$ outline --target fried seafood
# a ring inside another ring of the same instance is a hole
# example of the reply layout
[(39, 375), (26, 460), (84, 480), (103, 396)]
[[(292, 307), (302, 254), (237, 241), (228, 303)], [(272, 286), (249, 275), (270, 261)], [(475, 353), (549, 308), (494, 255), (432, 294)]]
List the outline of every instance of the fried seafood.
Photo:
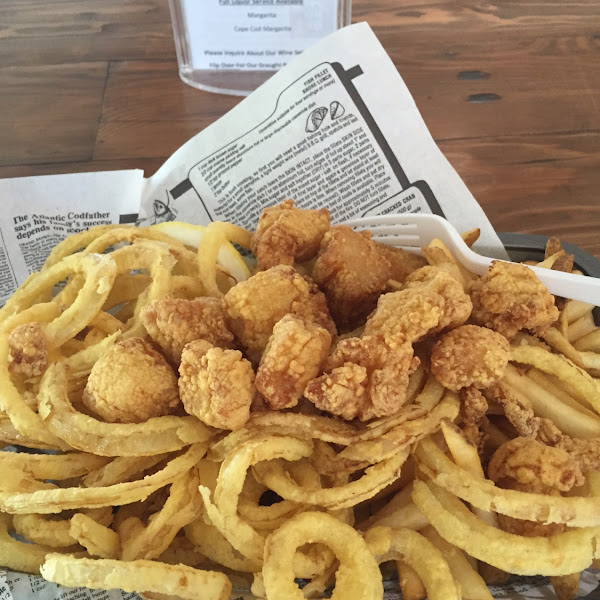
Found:
[[(517, 437), (499, 447), (493, 455), (488, 467), (488, 477), (501, 488), (547, 495), (560, 495), (583, 483), (584, 479), (577, 462), (564, 450), (546, 445), (531, 438)], [(514, 518), (499, 514), (499, 525), (506, 531), (528, 537), (540, 536), (545, 537), (559, 533), (564, 530), (565, 526), (557, 523), (547, 524)]]
[(492, 330), (474, 325), (464, 325), (447, 333), (440, 338), (433, 347), (431, 355), (431, 370), (438, 381), (447, 388), (456, 391), (466, 387), (486, 388), (495, 383), (502, 377), (510, 356), (510, 346), (506, 338)]
[(348, 326), (362, 319), (373, 310), (379, 296), (384, 290), (387, 283), (391, 276), (391, 264), (379, 251), (377, 244), (368, 238), (370, 234), (357, 233), (345, 226), (337, 226), (330, 229), (323, 238), (317, 259), (312, 272), (312, 277), (325, 294), (333, 318), (339, 326)]
[(467, 320), (471, 312), (472, 304), (458, 280), (442, 267), (432, 267), (428, 266), (415, 271), (407, 278), (404, 289), (382, 295), (378, 301), (376, 310), (368, 319), (365, 328), (365, 335), (380, 334), (401, 336), (411, 342), (418, 341), (428, 334), (438, 332), (446, 328), (457, 327)]
[(252, 362), (258, 363), (276, 324), (285, 314), (297, 314), (312, 322), (319, 324), (329, 331), (335, 333), (335, 328), (328, 313), (321, 293), (308, 281), (297, 273), (293, 267), (281, 265), (258, 273), (230, 289), (223, 299), (227, 325), (240, 341)]
[(425, 289), (439, 294), (444, 300), (443, 315), (434, 332), (442, 331), (443, 329), (457, 327), (465, 323), (471, 314), (473, 307), (471, 300), (464, 290), (462, 285), (456, 277), (452, 275), (451, 265), (446, 266), (426, 266), (410, 274), (405, 283), (405, 289), (411, 289), (421, 292)]
[(203, 339), (215, 346), (226, 348), (232, 348), (234, 343), (234, 336), (227, 328), (225, 324), (225, 315), (220, 298), (203, 297), (191, 300), (168, 298), (154, 302), (146, 307), (141, 314), (141, 320), (148, 333), (172, 363), (178, 365), (181, 359), (181, 353), (186, 343), (199, 339)]
[(8, 337), (8, 341), (10, 350), (9, 359), (9, 371), (13, 377), (24, 380), (36, 378), (40, 377), (45, 371), (49, 363), (47, 339), (41, 324), (36, 322), (32, 322), (17, 326)]
[(256, 230), (252, 236), (251, 243), (251, 250), (256, 256), (258, 269), (265, 270), (277, 265), (293, 265), (295, 261), (303, 261), (313, 258), (317, 253), (324, 234), (329, 230), (330, 222), (330, 215), (328, 210), (324, 208), (317, 210), (307, 210), (295, 208), (293, 200), (287, 200), (279, 205), (264, 209), (259, 219)]
[(415, 342), (423, 337), (431, 330), (436, 328), (443, 316), (444, 301), (440, 295), (430, 290), (423, 290), (420, 294), (410, 290), (395, 291), (383, 295), (379, 298), (375, 312), (367, 320), (364, 331), (365, 335), (372, 335), (379, 334), (389, 336), (399, 336), (410, 342)]
[(378, 252), (390, 263), (391, 268), (390, 275), (390, 279), (400, 283), (404, 283), (407, 277), (416, 270), (427, 265), (427, 260), (422, 256), (406, 250), (380, 243), (377, 243)]
[(259, 366), (256, 377), (256, 387), (271, 408), (277, 410), (296, 406), (308, 382), (319, 374), (321, 366), (327, 357), (331, 343), (331, 336), (327, 330), (299, 316), (293, 315), (286, 315), (276, 324)]
[(150, 343), (140, 338), (129, 338), (113, 345), (106, 352), (93, 366), (84, 391), (82, 399), (87, 408), (108, 422), (133, 423), (141, 423), (151, 418), (173, 413), (179, 404), (177, 381), (174, 371), (161, 354), (154, 349)]
[(245, 359), (239, 351), (214, 347), (208, 349), (206, 340), (199, 340), (188, 343), (183, 350), (179, 370), (179, 390), (185, 410), (190, 414), (194, 415), (206, 424), (223, 429), (234, 430), (242, 427), (248, 419), (250, 409), (255, 393), (254, 381), (255, 377), (251, 364)]
[(347, 420), (358, 418), (362, 421), (395, 413), (405, 402), (409, 376), (417, 367), (420, 361), (413, 354), (412, 345), (398, 337), (386, 337), (380, 334), (361, 338), (347, 338), (339, 342), (325, 365), (326, 373), (310, 382), (304, 392), (305, 396), (320, 409), (340, 416)]
[(536, 276), (532, 270), (523, 265), (498, 261), (494, 261), (486, 274), (474, 282), (471, 289), (471, 297), (473, 304), (472, 318), (476, 323), (490, 328), (510, 339), (523, 329), (531, 331), (537, 335), (541, 335), (553, 323), (557, 320), (559, 315), (554, 298)]

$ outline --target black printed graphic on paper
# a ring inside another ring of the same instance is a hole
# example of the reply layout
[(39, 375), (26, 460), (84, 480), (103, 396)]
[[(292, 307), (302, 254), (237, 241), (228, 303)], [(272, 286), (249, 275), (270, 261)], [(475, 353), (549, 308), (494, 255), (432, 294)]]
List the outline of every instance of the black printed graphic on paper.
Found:
[(172, 208), (169, 192), (166, 192), (166, 201), (164, 202), (158, 199), (153, 199), (153, 214), (145, 218), (139, 218), (135, 221), (137, 226), (149, 226), (165, 222), (176, 221), (177, 213), (173, 207)]
[[(196, 163), (188, 172), (188, 177), (169, 190), (168, 194), (174, 200), (184, 197), (198, 201), (196, 217), (211, 221), (218, 220), (233, 220), (252, 227), (263, 207), (274, 205), (287, 198), (294, 198), (300, 208), (313, 208), (310, 201), (301, 197), (304, 188), (273, 186), (264, 197), (260, 196), (261, 183), (267, 180), (262, 168), (242, 179), (236, 179), (235, 167), (243, 160), (244, 154), (265, 141), (267, 134), (260, 139), (256, 137), (270, 129), (272, 135), (288, 125), (288, 120), (277, 130), (277, 125), (291, 109), (295, 96), (283, 96), (294, 86), (303, 85), (314, 73), (329, 77), (329, 73), (336, 80), (327, 84), (341, 84), (348, 95), (322, 105), (317, 98), (310, 104), (302, 89), (301, 100), (296, 102), (306, 112), (302, 120), (302, 134), (307, 137), (294, 144), (294, 152), (308, 139), (314, 147), (327, 129), (333, 126), (341, 127), (343, 120), (353, 118), (360, 127), (369, 132), (379, 150), (377, 157), (386, 162), (385, 173), (392, 173), (397, 182), (390, 194), (374, 200), (371, 189), (368, 203), (360, 193), (348, 192), (345, 206), (352, 206), (354, 211), (344, 212), (349, 217), (359, 217), (368, 214), (407, 212), (411, 210), (411, 199), (418, 198), (417, 203), (425, 202), (434, 214), (445, 216), (436, 197), (427, 182), (423, 180), (412, 181), (400, 164), (385, 137), (354, 84), (354, 80), (364, 73), (359, 64), (346, 70), (339, 62), (320, 64), (303, 74), (280, 93), (271, 114), (254, 127)], [(217, 201), (210, 210), (202, 197), (200, 186), (208, 186)], [(233, 184), (211, 167), (218, 160), (225, 161), (227, 173), (233, 180)], [(283, 157), (281, 153), (277, 158), (288, 160), (291, 167), (296, 161), (291, 156)], [(319, 203), (328, 206), (329, 197)], [(345, 181), (342, 173), (340, 185)], [(275, 161), (278, 168), (283, 163)]]

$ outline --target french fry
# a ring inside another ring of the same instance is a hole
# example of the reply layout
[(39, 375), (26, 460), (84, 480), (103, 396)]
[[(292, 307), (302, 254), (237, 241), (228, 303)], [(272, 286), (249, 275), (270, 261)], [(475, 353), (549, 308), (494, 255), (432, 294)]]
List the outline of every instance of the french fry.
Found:
[(537, 416), (548, 418), (552, 420), (560, 430), (572, 437), (578, 437), (584, 439), (600, 437), (600, 418), (592, 418), (580, 411), (563, 402), (557, 397), (540, 386), (526, 375), (521, 375), (514, 366), (508, 364), (502, 382), (513, 394), (523, 401), (526, 406), (531, 406)]
[(568, 382), (572, 387), (574, 397), (584, 402), (589, 402), (597, 413), (600, 413), (600, 389), (590, 375), (567, 360), (538, 348), (520, 346), (511, 348), (511, 360), (533, 366), (545, 372), (556, 376)]
[(475, 242), (479, 239), (481, 232), (479, 228), (475, 228), (461, 233), (461, 236), (466, 245), (471, 248)]
[(589, 312), (568, 326), (567, 336), (569, 341), (573, 344), (586, 335), (594, 331), (597, 327), (591, 312)]
[(582, 352), (587, 351), (595, 352), (596, 353), (600, 353), (600, 328), (595, 328), (595, 329), (586, 334), (578, 339), (574, 344), (574, 346), (577, 350)]
[(424, 600), (427, 596), (427, 592), (420, 578), (414, 569), (403, 561), (396, 561), (400, 589), (404, 600)]
[(580, 394), (579, 399), (574, 398), (570, 393), (566, 391), (568, 384), (561, 386), (560, 381), (556, 376), (545, 373), (535, 368), (531, 368), (527, 373), (527, 377), (550, 393), (555, 396), (565, 404), (587, 416), (592, 419), (596, 419), (598, 416), (589, 402), (583, 402), (584, 399)]
[(462, 597), (466, 600), (492, 600), (492, 596), (485, 582), (476, 569), (474, 569), (463, 551), (445, 540), (439, 534), (432, 526), (427, 526), (419, 532), (430, 541), (441, 552), (448, 563), (451, 572), (455, 580), (459, 583), (462, 593)]
[(550, 581), (554, 589), (557, 599), (558, 600), (573, 600), (578, 597), (579, 582), (581, 576), (581, 572), (560, 576), (551, 576)]
[(579, 367), (584, 367), (583, 362), (577, 350), (573, 346), (567, 337), (562, 334), (556, 327), (549, 327), (541, 337), (554, 349), (560, 353), (561, 353)]

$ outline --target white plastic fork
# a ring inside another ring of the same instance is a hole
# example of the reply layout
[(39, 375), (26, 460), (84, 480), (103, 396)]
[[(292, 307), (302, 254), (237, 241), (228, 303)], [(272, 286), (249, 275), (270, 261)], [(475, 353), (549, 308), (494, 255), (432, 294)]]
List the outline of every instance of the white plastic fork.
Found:
[[(445, 219), (436, 215), (426, 214), (392, 214), (388, 215), (366, 217), (343, 222), (357, 231), (367, 229), (372, 232), (372, 239), (389, 245), (415, 250), (427, 245), (435, 238), (439, 238), (448, 248), (462, 265), (478, 275), (483, 275), (488, 269), (494, 259), (477, 254), (467, 246), (455, 228)], [(549, 290), (551, 294), (600, 306), (600, 278), (583, 276), (537, 267), (530, 267)]]

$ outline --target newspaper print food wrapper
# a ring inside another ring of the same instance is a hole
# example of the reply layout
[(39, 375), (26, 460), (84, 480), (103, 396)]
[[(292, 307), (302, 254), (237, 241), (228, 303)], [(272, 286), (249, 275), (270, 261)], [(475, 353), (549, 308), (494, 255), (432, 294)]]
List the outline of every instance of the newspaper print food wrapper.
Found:
[[(149, 180), (136, 170), (6, 179), (0, 181), (0, 304), (4, 302), (31, 272), (38, 271), (52, 246), (68, 235), (95, 225), (110, 223), (137, 223), (145, 226), (174, 219), (204, 225), (216, 220), (227, 220), (252, 229), (262, 209), (292, 197), (300, 208), (328, 207), (335, 223), (351, 218), (388, 213), (419, 212), (440, 214), (461, 230), (480, 227), (482, 234), (474, 249), (488, 256), (506, 259), (507, 255), (485, 214), (433, 141), (403, 80), (368, 25), (362, 22), (335, 32), (298, 57), (227, 114), (177, 150)], [(0, 600), (132, 600), (138, 596), (125, 592), (63, 588), (37, 577), (0, 569)], [(510, 585), (493, 589), (494, 597), (504, 599), (553, 598), (547, 578), (518, 578)], [(585, 572), (580, 588), (582, 598), (598, 586), (598, 578), (591, 572)], [(397, 583), (386, 581), (386, 600), (398, 599)], [(231, 598), (249, 600), (250, 594), (236, 589)]]

